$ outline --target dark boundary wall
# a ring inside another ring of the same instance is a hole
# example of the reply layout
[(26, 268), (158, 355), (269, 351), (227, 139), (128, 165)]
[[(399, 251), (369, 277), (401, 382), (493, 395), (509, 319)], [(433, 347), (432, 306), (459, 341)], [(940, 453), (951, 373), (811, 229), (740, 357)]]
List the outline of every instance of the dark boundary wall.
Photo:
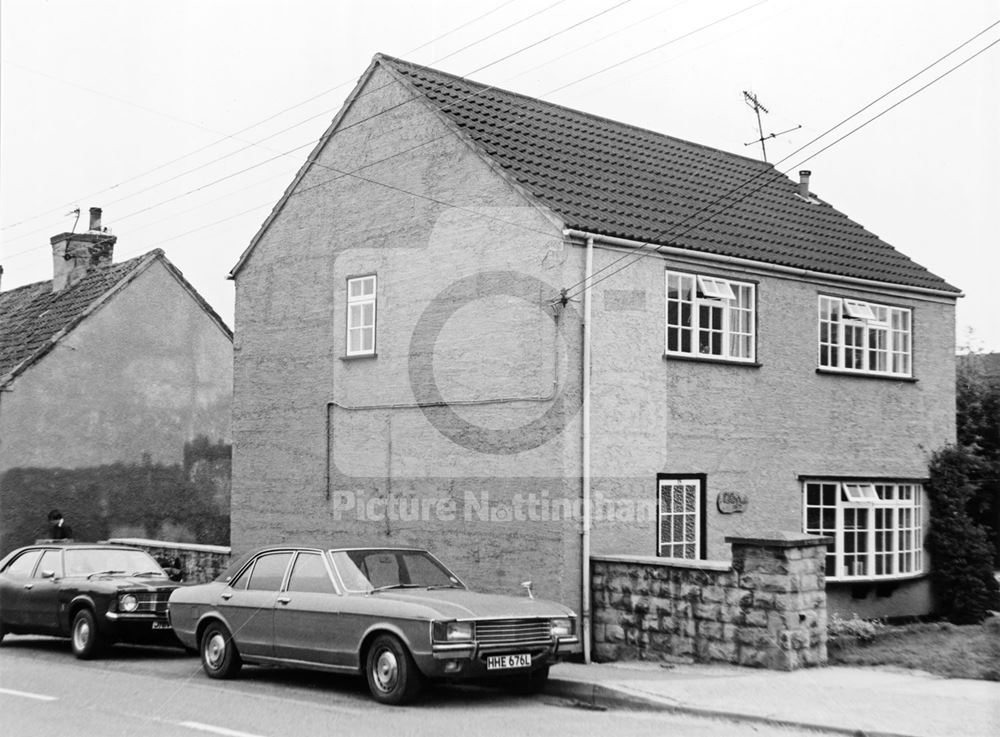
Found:
[(110, 543), (143, 549), (160, 562), (165, 568), (178, 570), (182, 575), (181, 580), (185, 583), (204, 583), (215, 579), (229, 566), (231, 558), (231, 548), (227, 546), (179, 543), (139, 538), (113, 538), (106, 541)]
[(827, 657), (827, 614), (823, 557), (831, 538), (783, 532), (757, 537), (726, 537), (732, 548), (732, 563), (673, 559), (639, 556), (592, 556), (593, 648), (595, 660), (662, 659), (682, 658), (703, 662), (720, 662), (784, 670), (825, 664)]

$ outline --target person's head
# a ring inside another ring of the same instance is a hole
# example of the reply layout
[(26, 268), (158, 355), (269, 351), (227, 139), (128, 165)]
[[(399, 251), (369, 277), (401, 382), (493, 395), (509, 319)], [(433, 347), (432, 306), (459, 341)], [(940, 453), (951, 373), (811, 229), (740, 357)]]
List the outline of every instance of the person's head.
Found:
[(58, 526), (63, 523), (63, 515), (58, 509), (54, 509), (49, 512), (48, 516), (48, 520), (50, 524)]

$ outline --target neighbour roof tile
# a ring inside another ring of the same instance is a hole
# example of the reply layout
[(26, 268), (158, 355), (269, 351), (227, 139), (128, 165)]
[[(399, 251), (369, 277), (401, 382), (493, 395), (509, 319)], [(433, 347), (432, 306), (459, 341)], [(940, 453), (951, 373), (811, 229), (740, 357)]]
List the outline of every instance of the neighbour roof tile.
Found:
[(798, 195), (798, 185), (769, 164), (489, 86), (379, 54), (378, 60), (396, 71), (505, 172), (564, 221), (567, 227), (600, 234), (862, 279), (958, 293), (956, 289), (817, 197), (807, 201)]
[(149, 254), (93, 270), (76, 283), (57, 292), (52, 292), (52, 280), (35, 283), (0, 293), (0, 377), (4, 376), (46, 348), (60, 332), (71, 327), (103, 296), (123, 280), (132, 275), (150, 256), (163, 253), (157, 249)]

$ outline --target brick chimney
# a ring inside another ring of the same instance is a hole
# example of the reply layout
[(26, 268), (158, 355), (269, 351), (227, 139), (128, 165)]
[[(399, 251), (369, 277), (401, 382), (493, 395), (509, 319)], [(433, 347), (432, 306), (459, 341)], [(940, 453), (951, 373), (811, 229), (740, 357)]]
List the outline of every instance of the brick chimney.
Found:
[(113, 249), (117, 238), (101, 225), (102, 208), (92, 207), (90, 211), (90, 229), (83, 233), (62, 233), (51, 238), (53, 258), (53, 271), (52, 290), (57, 292), (76, 283), (91, 271), (108, 266), (112, 263)]

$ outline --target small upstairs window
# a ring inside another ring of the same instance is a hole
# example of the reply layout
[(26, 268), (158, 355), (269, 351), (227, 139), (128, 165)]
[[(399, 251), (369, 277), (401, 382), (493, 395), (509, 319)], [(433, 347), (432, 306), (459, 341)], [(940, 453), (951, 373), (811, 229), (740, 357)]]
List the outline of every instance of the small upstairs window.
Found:
[(898, 307), (858, 300), (821, 295), (819, 299), (819, 348), (818, 362), (819, 368), (852, 373), (912, 377), (912, 311), (908, 308)]
[(724, 359), (752, 363), (755, 359), (755, 284), (683, 272), (666, 271), (666, 356), (686, 356), (710, 359)]
[(375, 355), (376, 306), (376, 297), (377, 279), (375, 274), (347, 279), (347, 356)]

